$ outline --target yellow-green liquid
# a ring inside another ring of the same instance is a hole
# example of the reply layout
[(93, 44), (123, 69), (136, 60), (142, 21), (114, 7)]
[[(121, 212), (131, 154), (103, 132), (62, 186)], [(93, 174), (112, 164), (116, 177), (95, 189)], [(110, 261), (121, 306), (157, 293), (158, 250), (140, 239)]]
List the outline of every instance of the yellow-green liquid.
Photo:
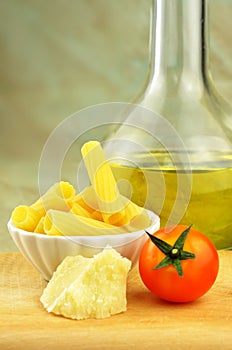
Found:
[(141, 162), (143, 155), (139, 156), (140, 163), (139, 167), (133, 167), (116, 164), (112, 164), (112, 169), (117, 181), (121, 193), (131, 198), (134, 202), (155, 212), (160, 216), (162, 227), (172, 224), (184, 223), (182, 224), (190, 225), (204, 233), (210, 238), (218, 249), (232, 248), (232, 167), (225, 167), (231, 164), (231, 156), (222, 157), (215, 162), (194, 164), (191, 171), (186, 171), (186, 169), (164, 165), (165, 154), (154, 154), (159, 163), (159, 167), (150, 167), (151, 163)]

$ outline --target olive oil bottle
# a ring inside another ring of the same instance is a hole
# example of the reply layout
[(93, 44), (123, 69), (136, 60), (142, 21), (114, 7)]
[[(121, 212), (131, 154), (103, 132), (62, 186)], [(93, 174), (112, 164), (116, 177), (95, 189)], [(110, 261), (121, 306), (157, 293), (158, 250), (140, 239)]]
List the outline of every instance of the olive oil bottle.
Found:
[(146, 86), (126, 112), (126, 116), (117, 131), (107, 139), (107, 156), (111, 158), (112, 167), (122, 193), (130, 197), (137, 203), (153, 210), (161, 216), (161, 226), (183, 223), (194, 227), (209, 236), (219, 249), (232, 248), (232, 110), (227, 101), (219, 95), (212, 81), (209, 67), (208, 40), (208, 0), (153, 0), (151, 12), (150, 69)]

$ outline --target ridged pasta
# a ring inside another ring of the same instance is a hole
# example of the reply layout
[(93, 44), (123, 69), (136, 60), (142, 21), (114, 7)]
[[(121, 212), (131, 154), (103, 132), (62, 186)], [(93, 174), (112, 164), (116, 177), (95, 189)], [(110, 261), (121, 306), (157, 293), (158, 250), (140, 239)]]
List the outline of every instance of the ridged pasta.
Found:
[(47, 210), (51, 209), (55, 209), (65, 211), (69, 211), (70, 209), (70, 204), (73, 199), (75, 195), (75, 190), (71, 184), (67, 182), (62, 181), (57, 183), (56, 183), (48, 189), (46, 193), (39, 198), (35, 203), (31, 205), (32, 208), (38, 212), (39, 212), (40, 216), (44, 216)]
[(82, 154), (88, 173), (91, 183), (95, 192), (99, 208), (102, 213), (105, 222), (112, 224), (117, 225), (117, 222), (122, 220), (124, 213), (123, 205), (120, 199), (120, 194), (117, 187), (117, 184), (110, 166), (106, 159), (102, 148), (99, 142), (95, 141), (89, 141), (91, 142), (85, 143), (81, 150)]
[[(81, 215), (80, 212), (78, 213), (79, 208), (78, 207), (79, 206), (85, 209), (85, 215), (82, 215), (100, 221), (104, 221), (102, 213), (99, 208), (99, 207), (96, 194), (92, 186), (88, 186), (84, 190), (74, 197), (73, 201), (73, 205), (71, 211), (78, 215)], [(77, 203), (77, 207), (75, 207)]]
[(14, 225), (19, 228), (27, 231), (31, 231), (33, 232), (38, 223), (40, 219), (40, 214), (35, 210), (29, 206), (24, 205), (20, 205), (13, 210), (11, 218), (13, 225)]
[(81, 192), (74, 197), (72, 201), (72, 204), (76, 203), (83, 207), (85, 209), (90, 213), (99, 210), (98, 202), (97, 199), (96, 194), (92, 186), (88, 186)]
[(116, 227), (100, 221), (94, 220), (94, 219), (76, 215), (71, 212), (64, 212), (56, 210), (49, 210), (46, 214), (44, 224), (44, 230), (46, 234), (51, 235), (83, 236), (87, 236), (91, 235), (93, 236), (97, 235), (118, 234), (125, 233), (126, 229), (122, 227)]
[(128, 231), (128, 232), (132, 232), (140, 230), (144, 230), (144, 228), (149, 227), (151, 223), (151, 221), (148, 214), (147, 213), (145, 209), (143, 209), (140, 213), (139, 215), (135, 216), (134, 217), (128, 224), (124, 226)]
[(95, 211), (91, 213), (91, 218), (99, 221), (104, 221), (102, 214), (100, 211)]
[(12, 223), (17, 227), (32, 232), (50, 235), (57, 235), (74, 236), (119, 234), (130, 232), (148, 227), (150, 223), (149, 217), (145, 210), (132, 202), (127, 198), (120, 194), (110, 166), (106, 159), (102, 148), (99, 142), (95, 141), (90, 141), (82, 146), (82, 154), (89, 176), (92, 185), (87, 187), (76, 196), (74, 187), (70, 183), (63, 181), (56, 183), (52, 186), (34, 203), (30, 206), (23, 205), (16, 207), (12, 213)]
[(76, 215), (87, 217), (91, 218), (91, 213), (81, 205), (77, 203), (73, 203), (71, 210), (72, 213)]
[(43, 217), (45, 216), (41, 217), (36, 227), (35, 226), (34, 232), (37, 233), (45, 234), (44, 229), (44, 225), (45, 217)]

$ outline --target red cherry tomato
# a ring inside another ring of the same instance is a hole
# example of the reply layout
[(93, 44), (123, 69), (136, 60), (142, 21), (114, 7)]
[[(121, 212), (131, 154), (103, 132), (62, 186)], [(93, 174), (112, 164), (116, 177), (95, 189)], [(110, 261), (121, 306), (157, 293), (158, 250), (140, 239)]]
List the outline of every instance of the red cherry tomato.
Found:
[[(214, 283), (218, 274), (219, 264), (219, 260), (217, 251), (213, 244), (208, 237), (193, 228), (182, 225), (177, 225), (176, 227), (164, 228), (149, 237), (145, 243), (141, 251), (139, 262), (139, 270), (141, 278), (146, 287), (153, 293), (162, 299), (172, 302), (190, 302), (204, 295), (211, 287)], [(158, 248), (152, 240), (154, 236), (156, 237), (161, 248)], [(181, 235), (185, 237), (180, 238), (178, 243), (178, 239)], [(177, 241), (177, 249), (175, 244)], [(163, 251), (166, 249), (165, 254)]]

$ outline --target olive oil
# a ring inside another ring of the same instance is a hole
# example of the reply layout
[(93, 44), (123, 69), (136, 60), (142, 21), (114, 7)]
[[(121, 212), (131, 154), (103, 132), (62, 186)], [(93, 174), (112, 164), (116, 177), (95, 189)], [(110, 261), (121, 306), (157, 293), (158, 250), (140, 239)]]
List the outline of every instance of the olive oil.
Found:
[(181, 165), (172, 165), (168, 166), (166, 161), (168, 154), (153, 154), (153, 155), (158, 161), (159, 167), (155, 167), (150, 164), (142, 162), (143, 156), (139, 154), (139, 167), (134, 167), (117, 164), (112, 164), (112, 168), (117, 181), (121, 193), (131, 198), (134, 202), (155, 212), (160, 216), (161, 222), (161, 227), (169, 225), (181, 223), (190, 225), (204, 233), (212, 240), (218, 249), (232, 248), (232, 166), (231, 168), (232, 157), (229, 155), (224, 156), (218, 155), (216, 162), (198, 162), (194, 161), (192, 164), (192, 170), (186, 169)]
[[(116, 132), (111, 136), (112, 144), (108, 146), (112, 155), (111, 159), (115, 159), (113, 167), (116, 178), (125, 180), (119, 182), (120, 190), (137, 203), (150, 209), (160, 215), (162, 227), (182, 223), (193, 226), (209, 236), (218, 248), (232, 248), (232, 131), (231, 122), (232, 110), (228, 103), (218, 94), (212, 81), (209, 67), (208, 42), (208, 2), (203, 0), (153, 0), (150, 45), (150, 68), (147, 81), (144, 88), (134, 101), (134, 108), (128, 108), (126, 117)], [(146, 154), (137, 154), (137, 150), (150, 150)]]

